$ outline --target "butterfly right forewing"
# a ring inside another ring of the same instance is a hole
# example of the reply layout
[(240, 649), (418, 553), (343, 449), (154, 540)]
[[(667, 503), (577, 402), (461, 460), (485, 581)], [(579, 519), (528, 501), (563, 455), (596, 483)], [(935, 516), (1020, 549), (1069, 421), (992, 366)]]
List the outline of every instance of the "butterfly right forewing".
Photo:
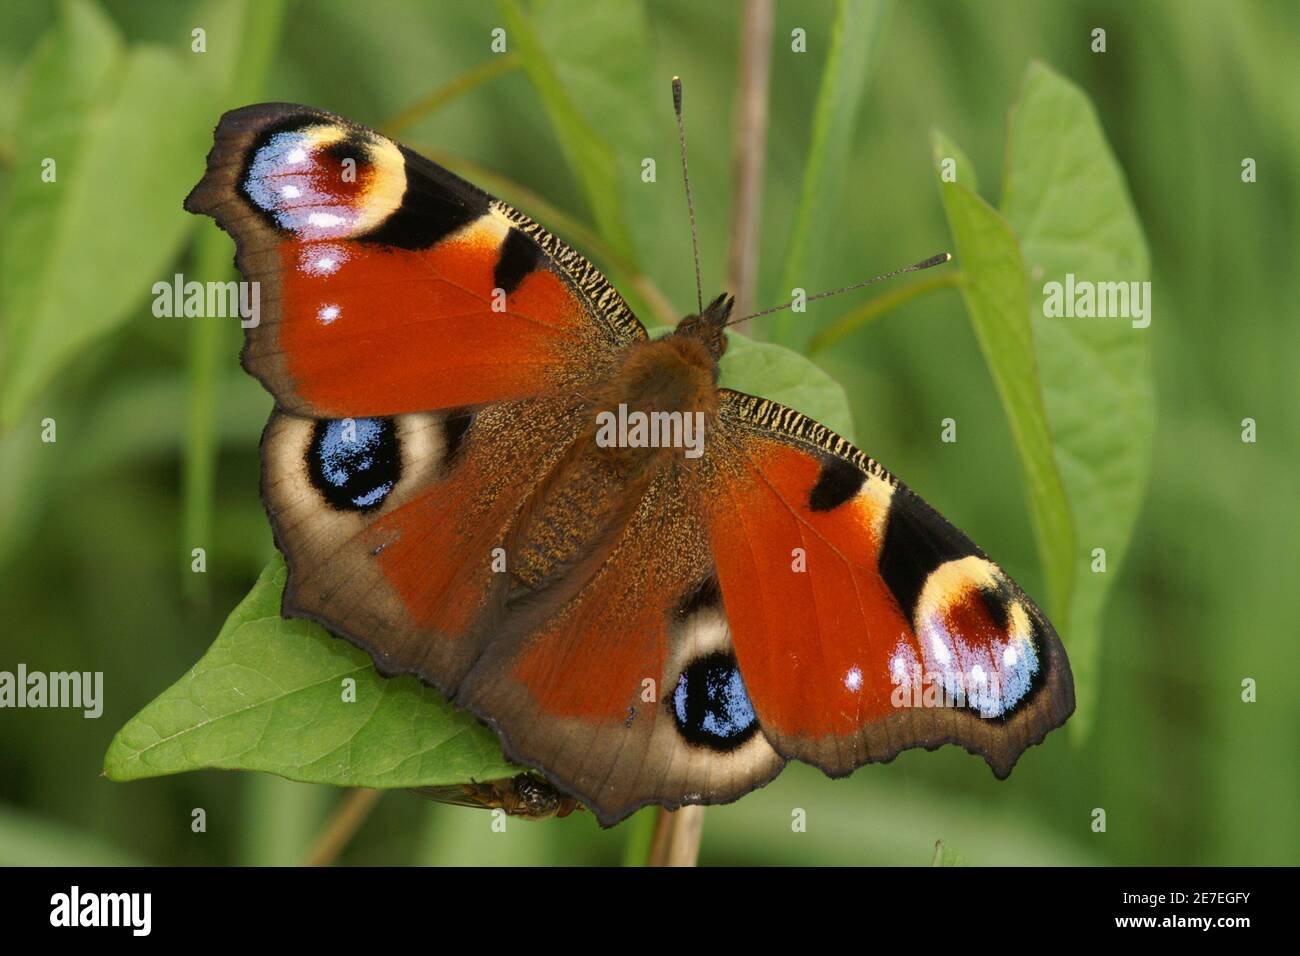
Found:
[(1022, 752), (1069, 718), (1075, 702), (1066, 652), (1046, 616), (1009, 576), (965, 536), (886, 470), (829, 429), (780, 404), (725, 389), (711, 450), (716, 471), (708, 501), (710, 538), (740, 669), (764, 733), (781, 756), (809, 762), (838, 777), (867, 762), (889, 760), (905, 749), (955, 743), (983, 756), (999, 778), (1007, 775)]

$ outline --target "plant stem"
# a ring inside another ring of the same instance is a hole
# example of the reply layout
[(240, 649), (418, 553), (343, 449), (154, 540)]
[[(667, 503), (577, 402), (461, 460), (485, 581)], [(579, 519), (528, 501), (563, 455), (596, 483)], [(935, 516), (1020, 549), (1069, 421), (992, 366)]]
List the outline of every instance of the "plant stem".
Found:
[(350, 791), (340, 804), (304, 861), (303, 866), (318, 867), (331, 865), (371, 812), (384, 791), (377, 789), (360, 788)]
[[(217, 392), (222, 364), (235, 339), (234, 326), (211, 317), (199, 318), (191, 327), (189, 344), (187, 429), (182, 464), (182, 592), (188, 599), (202, 601), (209, 592), (207, 574), (192, 572), (191, 552), (198, 546), (212, 557), (218, 451)], [(227, 102), (239, 104), (256, 100), (277, 49), (284, 16), (283, 2), (263, 2), (244, 6), (238, 60), (229, 87), (222, 92)], [(210, 222), (203, 227), (196, 246), (195, 267), (204, 280), (223, 279), (232, 273), (232, 257), (228, 236)]]
[(622, 852), (621, 865), (627, 867), (640, 867), (647, 864), (657, 826), (657, 808), (646, 807), (640, 810), (624, 823), (622, 829), (625, 837)]
[(758, 264), (758, 236), (768, 120), (770, 50), (773, 25), (773, 0), (747, 0), (742, 17), (736, 105), (733, 138), (733, 202), (728, 279), (736, 298), (734, 314), (742, 316), (752, 311)]
[(704, 807), (692, 805), (673, 812), (659, 809), (647, 864), (652, 867), (688, 867), (697, 865), (704, 818)]
[[(182, 504), (183, 594), (192, 601), (204, 601), (209, 593), (207, 574), (192, 571), (191, 549), (202, 548), (209, 559), (212, 555), (218, 449), (217, 426), (217, 390), (223, 358), (233, 341), (230, 324), (213, 317), (195, 319), (190, 330), (189, 352), (187, 425), (182, 471)], [(230, 248), (226, 233), (206, 224), (197, 244), (195, 269), (206, 280), (224, 279), (230, 270)]]

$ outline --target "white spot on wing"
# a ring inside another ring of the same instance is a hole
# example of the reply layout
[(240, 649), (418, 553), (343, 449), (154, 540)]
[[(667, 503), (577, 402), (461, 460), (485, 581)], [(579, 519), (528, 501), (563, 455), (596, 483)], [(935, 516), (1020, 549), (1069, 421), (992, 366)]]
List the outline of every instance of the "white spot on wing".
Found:
[(931, 634), (931, 647), (935, 657), (940, 666), (947, 667), (951, 662), (951, 654), (949, 650), (937, 634)]
[(324, 213), (319, 212), (308, 215), (308, 224), (314, 227), (321, 228), (330, 228), (339, 226), (346, 223), (346, 219), (341, 216), (329, 213)]

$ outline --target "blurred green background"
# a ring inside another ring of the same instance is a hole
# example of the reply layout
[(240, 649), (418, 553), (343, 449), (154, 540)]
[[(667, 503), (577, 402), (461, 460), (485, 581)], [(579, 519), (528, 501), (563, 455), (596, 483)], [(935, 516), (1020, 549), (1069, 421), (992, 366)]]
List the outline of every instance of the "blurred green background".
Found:
[[(1297, 707), (1297, 372), (1300, 368), (1300, 112), (1296, 108), (1300, 7), (1278, 2), (909, 2), (889, 5), (870, 64), (843, 175), (833, 184), (813, 286), (839, 286), (952, 246), (930, 163), (930, 130), (938, 126), (964, 147), (994, 201), (1004, 153), (1005, 117), (1031, 60), (1042, 60), (1086, 91), (1125, 173), (1151, 251), (1157, 432), (1146, 499), (1103, 619), (1099, 691), (1086, 738), (1062, 730), (1026, 754), (1005, 783), (963, 751), (911, 752), (837, 782), (795, 765), (764, 790), (706, 813), (702, 863), (928, 864), (939, 839), (971, 864), (1295, 864), (1300, 843), (1300, 711)], [(257, 441), (271, 402), (237, 364), (239, 333), (233, 324), (153, 317), (151, 283), (227, 268), (233, 251), (223, 234), (181, 211), (222, 109), (260, 99), (307, 102), (377, 127), (484, 62), (503, 11), (492, 4), (336, 2), (274, 4), (141, 2), (7, 4), (0, 13), (0, 307), (10, 353), (23, 328), (23, 277), (41, 271), (44, 301), (86, 302), (74, 315), (51, 313), (45, 348), (62, 356), (53, 374), (6, 411), (0, 453), (0, 669), (104, 671), (107, 701), (98, 721), (71, 711), (0, 710), (0, 863), (282, 864), (304, 859), (341, 793), (264, 775), (207, 771), (122, 785), (99, 777), (112, 733), (199, 658), (273, 552), (257, 488)], [(695, 299), (666, 79), (682, 75), (707, 297), (723, 285), (731, 200), (731, 137), (740, 4), (683, 2), (583, 5), (557, 1), (523, 5), (549, 45), (565, 52), (562, 77), (612, 148), (627, 190), (639, 185), (640, 157), (658, 158), (659, 193), (629, 205), (627, 255), (684, 313)], [(816, 355), (849, 394), (859, 443), (948, 515), (1036, 595), (1044, 589), (1010, 430), (957, 292), (947, 288), (914, 300)], [(415, 148), (471, 163), (528, 190), (505, 196), (546, 223), (549, 208), (598, 229), (530, 78), (511, 68), (418, 115), (400, 137)], [(587, 814), (491, 833), (487, 813), (435, 806), (397, 791), (384, 796), (340, 858), (345, 863), (611, 863), (620, 860), (631, 827), (601, 831)], [(832, 2), (776, 4), (758, 306), (784, 300), (783, 266), (836, 6)], [(126, 132), (130, 145), (88, 181), (68, 162), (59, 176), (109, 199), (80, 221), (52, 201), (49, 220), (63, 258), (48, 262), (55, 240), (17, 227), (40, 163), (25, 147), (38, 120), (55, 139)], [(57, 91), (62, 71), (141, 90), (77, 129), (75, 99)], [(76, 46), (50, 69), (51, 31), (100, 19), (122, 47)], [(873, 297), (874, 289), (810, 308), (805, 320), (819, 328)], [(188, 569), (194, 540), (208, 541), (208, 571), (198, 582)], [(952, 415), (963, 423), (957, 444), (940, 443), (937, 422)], [(808, 832), (790, 832), (791, 807), (807, 810)], [(1107, 29), (1107, 53), (1090, 53), (1090, 31)], [(1258, 183), (1241, 182), (1242, 157), (1258, 161)], [(43, 418), (57, 419), (57, 444), (39, 441)], [(793, 28), (807, 30), (808, 53), (789, 51)], [(1258, 703), (1241, 702), (1241, 681), (1258, 681)], [(1241, 442), (1242, 418), (1258, 422), (1258, 442)], [(207, 810), (207, 833), (190, 832), (194, 807)], [(207, 52), (191, 52), (194, 27), (206, 29)], [(1106, 809), (1107, 832), (1092, 832), (1093, 809)], [(75, 298), (88, 281), (104, 298)]]

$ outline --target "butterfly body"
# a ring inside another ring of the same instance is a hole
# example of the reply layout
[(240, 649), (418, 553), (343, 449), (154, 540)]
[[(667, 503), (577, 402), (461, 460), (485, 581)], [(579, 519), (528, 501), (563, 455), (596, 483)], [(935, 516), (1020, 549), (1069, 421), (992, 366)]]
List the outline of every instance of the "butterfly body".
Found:
[(277, 399), (262, 442), (264, 502), (290, 571), (282, 612), (312, 619), (369, 651), (382, 674), (415, 674), (497, 730), (508, 756), (584, 803), (608, 826), (645, 804), (723, 803), (771, 780), (789, 759), (803, 759), (836, 776), (911, 748), (957, 743), (984, 756), (999, 777), (1074, 709), (1068, 660), (1047, 618), (994, 562), (880, 465), (827, 428), (783, 405), (718, 386), (731, 300), (723, 296), (654, 341), (600, 271), (537, 223), (377, 133), (310, 107), (266, 103), (223, 116), (206, 174), (185, 205), (213, 217), (236, 238), (237, 264), (247, 279), (268, 284), (269, 315), (248, 333), (243, 362)]

